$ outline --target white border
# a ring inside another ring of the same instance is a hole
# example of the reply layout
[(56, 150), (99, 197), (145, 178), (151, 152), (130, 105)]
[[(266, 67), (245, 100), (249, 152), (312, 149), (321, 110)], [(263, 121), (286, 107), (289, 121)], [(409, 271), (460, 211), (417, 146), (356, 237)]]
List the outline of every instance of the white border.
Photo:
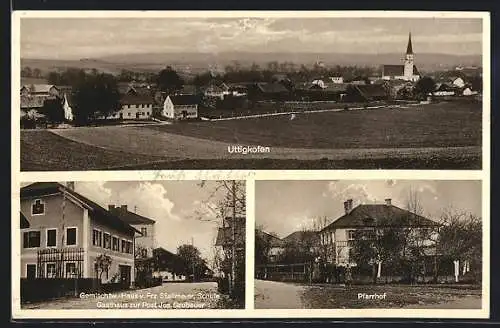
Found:
[[(461, 12), (387, 11), (242, 11), (15, 11), (12, 16), (12, 51), (11, 62), (12, 84), (11, 96), (12, 102), (12, 113), (11, 130), (13, 136), (18, 136), (20, 131), (19, 120), (20, 56), (20, 18), (79, 18), (83, 17), (102, 18), (116, 17), (121, 18), (156, 18), (257, 17), (298, 17), (305, 18), (332, 17), (429, 18), (481, 18), (483, 22), (483, 161), (482, 170), (470, 171), (459, 170), (451, 171), (376, 170), (362, 170), (358, 171), (344, 170), (318, 170), (314, 171), (298, 170), (263, 170), (259, 171), (245, 170), (146, 171), (36, 172), (20, 172), (20, 155), (19, 138), (12, 138), (11, 157), (12, 163), (12, 221), (14, 229), (11, 229), (12, 251), (12, 317), (17, 319), (30, 318), (195, 318), (404, 318), (488, 318), (489, 314), (490, 202), (490, 16), (488, 12)], [(253, 290), (254, 194), (255, 186), (254, 179), (291, 180), (369, 179), (452, 180), (482, 180), (483, 200), (483, 275), (482, 310), (446, 309), (312, 309), (274, 310), (253, 309)], [(19, 229), (19, 194), (20, 182), (51, 181), (121, 181), (132, 180), (188, 180), (243, 179), (247, 180), (247, 203), (246, 292), (247, 305), (245, 310), (191, 310), (187, 311), (169, 310), (103, 310), (96, 311), (82, 310), (21, 310), (19, 296), (20, 256)]]

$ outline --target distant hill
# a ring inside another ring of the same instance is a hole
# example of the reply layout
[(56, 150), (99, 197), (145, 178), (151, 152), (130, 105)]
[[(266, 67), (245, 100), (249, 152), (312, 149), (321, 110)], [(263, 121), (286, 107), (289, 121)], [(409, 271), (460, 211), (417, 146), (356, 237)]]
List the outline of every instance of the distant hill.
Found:
[[(403, 62), (403, 54), (394, 53), (378, 54), (354, 54), (332, 53), (296, 53), (290, 52), (280, 53), (226, 52), (217, 54), (209, 53), (155, 53), (133, 54), (120, 54), (107, 56), (99, 58), (76, 60), (21, 59), (21, 66), (28, 66), (46, 71), (76, 67), (86, 69), (96, 68), (101, 71), (114, 73), (124, 69), (143, 71), (156, 71), (168, 65), (188, 73), (195, 73), (206, 70), (211, 66), (215, 65), (220, 69), (236, 61), (245, 66), (255, 63), (264, 68), (269, 61), (277, 61), (281, 62), (288, 61), (299, 65), (303, 64), (310, 65), (319, 60), (329, 66), (338, 65), (379, 66), (385, 64), (397, 64)], [(415, 57), (415, 63), (421, 71), (441, 70), (458, 66), (481, 65), (481, 55), (472, 55), (458, 56), (445, 54), (417, 53)]]

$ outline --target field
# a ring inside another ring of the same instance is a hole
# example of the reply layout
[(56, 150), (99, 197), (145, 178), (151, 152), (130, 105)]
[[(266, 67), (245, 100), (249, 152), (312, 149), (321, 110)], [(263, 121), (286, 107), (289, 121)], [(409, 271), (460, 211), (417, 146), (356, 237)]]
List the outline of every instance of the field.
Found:
[[(291, 121), (289, 115), (225, 121), (202, 121), (170, 124), (152, 124), (145, 126), (116, 126), (88, 127), (41, 131), (21, 131), (21, 166), (23, 170), (130, 169), (357, 169), (383, 168), (388, 169), (477, 169), (481, 167), (481, 108), (479, 103), (459, 103), (453, 102), (402, 108), (392, 108), (306, 114), (299, 114)], [(227, 152), (230, 145), (257, 145), (270, 147), (270, 153), (249, 154), (245, 155)]]
[(166, 126), (152, 126), (149, 128), (183, 135), (223, 142), (289, 148), (332, 148), (336, 149), (357, 148), (390, 148), (425, 147), (481, 146), (481, 120), (482, 112), (480, 103), (464, 103), (450, 102), (428, 105), (423, 105), (405, 108), (364, 110), (303, 114), (297, 114), (295, 119), (291, 120), (289, 115), (241, 120), (210, 122), (206, 121)]

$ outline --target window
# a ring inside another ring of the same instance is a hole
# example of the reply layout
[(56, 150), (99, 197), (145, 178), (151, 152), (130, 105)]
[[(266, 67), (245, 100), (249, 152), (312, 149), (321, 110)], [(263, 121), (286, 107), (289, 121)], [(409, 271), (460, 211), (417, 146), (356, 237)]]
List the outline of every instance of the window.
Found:
[(146, 227), (142, 227), (141, 229), (141, 233), (143, 237), (146, 237), (147, 235), (147, 229)]
[(129, 118), (131, 115), (130, 111), (128, 114)]
[(121, 240), (121, 251), (122, 253), (126, 253), (125, 248), (126, 250), (126, 242), (125, 240)]
[(355, 230), (348, 230), (348, 240), (354, 240), (355, 238)]
[(32, 204), (32, 215), (43, 215), (45, 212), (45, 203), (40, 199), (36, 199)]
[(146, 115), (150, 115), (149, 112), (146, 112)]
[(104, 233), (104, 248), (107, 249), (111, 249), (111, 238), (110, 234), (106, 233)]
[(68, 262), (65, 267), (66, 271), (66, 277), (75, 277), (77, 276), (76, 263), (74, 262)]
[(46, 232), (46, 246), (49, 247), (56, 247), (57, 243), (57, 229), (47, 229)]
[(56, 264), (54, 263), (46, 263), (46, 278), (55, 278), (56, 276)]
[(102, 232), (96, 229), (93, 229), (93, 246), (103, 247), (102, 246)]
[(72, 246), (77, 245), (77, 229), (76, 227), (72, 227), (70, 228), (66, 228), (66, 245), (68, 246)]
[(125, 253), (130, 254), (132, 254), (132, 242), (130, 241), (125, 241)]
[(115, 237), (112, 237), (112, 250), (115, 251), (119, 251), (119, 238)]
[(27, 231), (29, 232), (24, 232), (23, 237), (23, 247), (26, 248), (31, 248), (40, 247), (40, 231)]

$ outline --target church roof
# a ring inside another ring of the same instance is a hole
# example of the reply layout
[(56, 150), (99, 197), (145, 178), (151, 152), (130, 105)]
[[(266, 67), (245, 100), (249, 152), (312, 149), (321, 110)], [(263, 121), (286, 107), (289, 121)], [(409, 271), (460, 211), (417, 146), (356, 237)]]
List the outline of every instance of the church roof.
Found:
[[(404, 74), (404, 65), (383, 65), (383, 71), (382, 76), (403, 76)], [(419, 73), (417, 68), (414, 64), (413, 69), (413, 75), (419, 75)]]
[(413, 54), (412, 45), (411, 37), (411, 33), (410, 31), (409, 36), (407, 48), (406, 54)]

